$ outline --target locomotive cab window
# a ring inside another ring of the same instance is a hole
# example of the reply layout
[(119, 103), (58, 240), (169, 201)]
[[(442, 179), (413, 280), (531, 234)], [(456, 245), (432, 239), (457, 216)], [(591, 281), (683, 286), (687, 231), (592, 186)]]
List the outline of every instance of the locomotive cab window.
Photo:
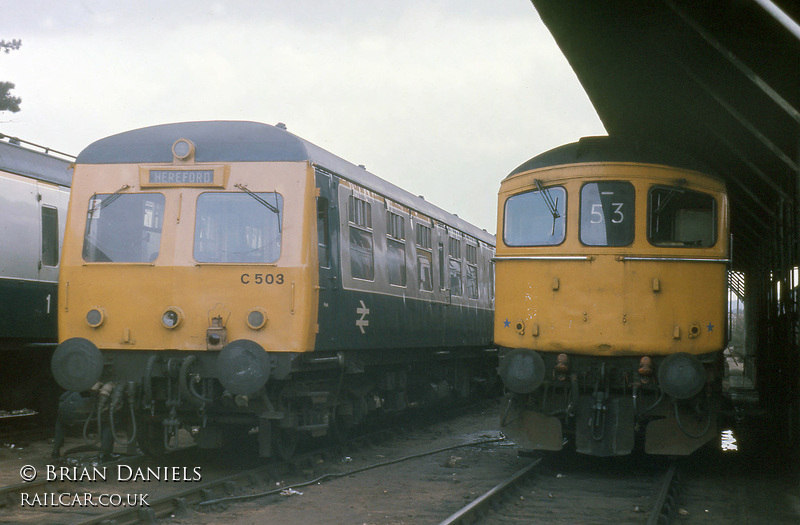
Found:
[(655, 187), (650, 190), (648, 197), (648, 238), (653, 245), (676, 247), (712, 247), (716, 242), (716, 202), (712, 195), (676, 187)]
[(262, 193), (236, 193), (208, 192), (200, 195), (197, 200), (197, 209), (195, 226), (194, 257), (197, 262), (206, 263), (274, 263), (279, 259), (281, 251), (281, 219), (283, 215), (283, 198), (280, 194), (272, 192)]
[(583, 244), (591, 246), (626, 246), (632, 243), (634, 238), (634, 201), (635, 191), (633, 185), (627, 182), (594, 182), (585, 184), (581, 187), (580, 224), (580, 239)]
[(556, 245), (560, 244), (564, 241), (565, 231), (566, 190), (562, 187), (553, 187), (545, 188), (540, 185), (540, 189), (511, 196), (506, 200), (504, 219), (504, 241), (507, 246), (533, 246)]
[(164, 195), (159, 193), (123, 194), (97, 194), (91, 197), (89, 201), (82, 256), (86, 262), (111, 262), (144, 263), (155, 261), (159, 253), (165, 201)]

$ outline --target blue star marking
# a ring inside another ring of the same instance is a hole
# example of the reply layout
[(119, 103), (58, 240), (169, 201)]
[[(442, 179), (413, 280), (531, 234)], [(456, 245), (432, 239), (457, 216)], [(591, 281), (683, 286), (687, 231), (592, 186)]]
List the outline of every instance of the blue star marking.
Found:
[(707, 330), (708, 332), (712, 332), (714, 328), (714, 325), (710, 323), (707, 326)]
[(504, 322), (504, 327), (506, 327), (506, 328), (510, 326), (510, 321), (506, 318)]

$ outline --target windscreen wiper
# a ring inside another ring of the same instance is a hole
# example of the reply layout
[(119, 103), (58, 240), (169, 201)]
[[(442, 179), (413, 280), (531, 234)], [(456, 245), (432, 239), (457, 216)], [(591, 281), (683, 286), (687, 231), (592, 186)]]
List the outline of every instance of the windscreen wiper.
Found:
[(122, 192), (130, 188), (130, 185), (125, 184), (120, 188), (106, 198), (100, 200), (99, 204), (96, 203), (97, 195), (95, 192), (89, 201), (94, 203), (88, 212), (89, 218), (91, 219), (94, 213), (98, 212), (107, 207), (112, 203), (120, 196)]
[(558, 200), (557, 198), (554, 200), (548, 189), (543, 186), (542, 182), (538, 179), (534, 179), (534, 181), (540, 194), (553, 217), (553, 224), (551, 236), (555, 234), (555, 228), (556, 220), (561, 217), (557, 209), (558, 204)]
[(277, 197), (277, 192), (273, 193), (275, 194), (276, 203), (274, 205), (266, 201), (262, 197), (248, 189), (247, 187), (242, 184), (235, 184), (235, 187), (238, 188), (253, 198), (258, 202), (269, 210), (277, 215), (278, 223), (278, 230), (281, 234), (281, 225), (280, 210), (278, 206)]

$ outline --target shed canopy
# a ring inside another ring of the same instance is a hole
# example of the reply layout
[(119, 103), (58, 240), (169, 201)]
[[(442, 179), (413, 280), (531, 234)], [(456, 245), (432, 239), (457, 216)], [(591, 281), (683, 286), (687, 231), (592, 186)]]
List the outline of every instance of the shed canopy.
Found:
[(610, 135), (634, 136), (684, 151), (698, 158), (726, 180), (731, 197), (735, 265), (745, 270), (763, 263), (764, 243), (774, 239), (785, 220), (786, 205), (796, 205), (800, 167), (800, 25), (800, 6), (789, 0), (735, 0), (728, 2), (709, 0), (598, 0), (579, 2), (556, 0), (531, 0), (573, 68)]

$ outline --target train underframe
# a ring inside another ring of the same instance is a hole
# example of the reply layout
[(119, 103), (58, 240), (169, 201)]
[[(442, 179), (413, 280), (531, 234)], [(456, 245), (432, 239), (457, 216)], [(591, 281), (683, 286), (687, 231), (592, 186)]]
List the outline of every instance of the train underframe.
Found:
[[(350, 351), (326, 353), (269, 353), (269, 381), (249, 394), (235, 384), (234, 392), (224, 386), (217, 376), (219, 366), (217, 352), (106, 352), (106, 376), (116, 379), (98, 383), (88, 394), (92, 401), (84, 435), (87, 440), (97, 439), (105, 425), (109, 426), (117, 444), (128, 445), (135, 441), (145, 453), (156, 456), (177, 447), (180, 430), (189, 431), (200, 448), (218, 448), (257, 429), (260, 456), (288, 458), (293, 455), (298, 442), (325, 436), (343, 439), (354, 429), (377, 414), (389, 414), (435, 402), (464, 399), (477, 392), (488, 392), (497, 388), (497, 351), (483, 348), (462, 349), (420, 349), (395, 352), (389, 358), (386, 351)], [(240, 370), (237, 374), (246, 376), (248, 372)], [(113, 371), (126, 371), (125, 377)]]
[[(597, 456), (619, 456), (643, 449), (644, 453), (677, 456), (690, 454), (717, 436), (723, 371), (720, 352), (699, 356), (678, 353), (679, 359), (668, 362), (666, 357), (602, 357), (541, 353), (545, 373), (539, 386), (530, 392), (523, 393), (510, 391), (507, 384), (501, 412), (501, 429), (523, 449), (557, 451), (569, 446), (580, 453)], [(695, 386), (689, 387), (681, 375), (689, 369), (693, 370)], [(665, 363), (671, 364), (672, 374), (659, 377), (658, 368), (668, 368)], [(501, 363), (501, 377), (506, 380)]]

